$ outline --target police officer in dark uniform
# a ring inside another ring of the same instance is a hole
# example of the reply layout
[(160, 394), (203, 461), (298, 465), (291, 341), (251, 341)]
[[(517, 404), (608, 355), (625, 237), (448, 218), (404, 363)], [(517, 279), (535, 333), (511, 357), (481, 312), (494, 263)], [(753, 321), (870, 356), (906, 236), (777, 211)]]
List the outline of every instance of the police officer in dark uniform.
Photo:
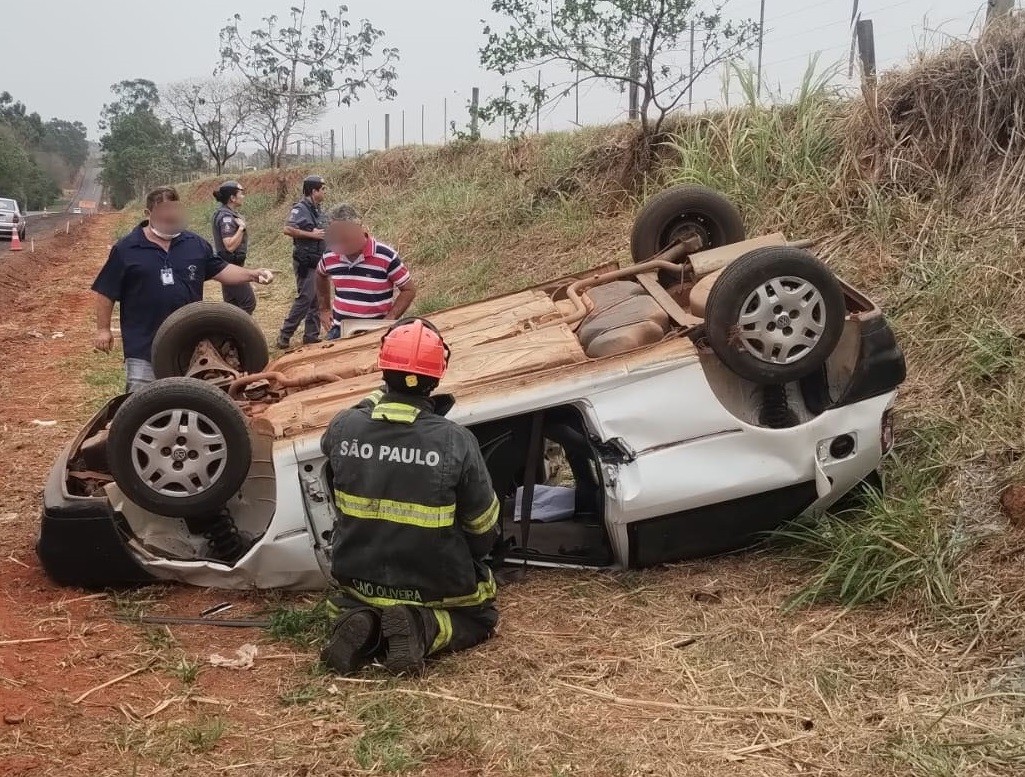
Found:
[(293, 267), (296, 278), (297, 296), (284, 321), (277, 340), (277, 347), (283, 349), (288, 348), (293, 334), (305, 320), (303, 344), (320, 342), (320, 319), (317, 306), (317, 267), (326, 250), (324, 224), (320, 206), (326, 195), (326, 187), (322, 176), (310, 175), (303, 180), (303, 199), (296, 203), (291, 210), (283, 232), (293, 239)]
[(329, 600), (338, 616), (320, 659), (331, 669), (345, 675), (376, 659), (394, 674), (420, 670), (427, 655), (470, 648), (491, 636), (498, 620), (495, 579), (482, 560), (493, 548), (500, 532), (498, 502), (478, 442), (469, 430), (443, 417), (452, 402), (430, 397), (447, 368), (448, 349), (437, 330), (424, 319), (403, 319), (384, 335), (378, 361), (387, 389), (335, 417), (320, 444), (330, 461), (336, 509), (331, 552), (332, 574), (341, 591)]
[[(229, 264), (243, 266), (247, 255), (248, 237), (246, 224), (239, 211), (244, 199), (244, 189), (238, 182), (230, 180), (225, 182), (215, 191), (213, 196), (220, 204), (213, 216), (213, 245), (217, 257)], [(238, 307), (251, 315), (255, 311), (257, 300), (250, 284), (222, 285), (222, 294), (223, 300)]]

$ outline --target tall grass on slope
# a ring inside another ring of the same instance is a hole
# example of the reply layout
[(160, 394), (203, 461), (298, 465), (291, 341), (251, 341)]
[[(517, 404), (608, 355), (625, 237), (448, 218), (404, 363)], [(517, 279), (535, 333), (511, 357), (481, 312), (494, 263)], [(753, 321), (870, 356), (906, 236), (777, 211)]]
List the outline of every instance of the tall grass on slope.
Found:
[[(738, 68), (733, 72), (747, 98), (745, 107), (682, 122), (670, 146), (676, 158), (665, 174), (668, 183), (698, 183), (721, 191), (741, 207), (747, 218), (749, 232), (755, 234), (766, 229), (792, 231), (824, 231), (836, 224), (837, 195), (844, 190), (839, 181), (843, 148), (837, 127), (848, 107), (829, 85), (835, 74), (831, 71), (816, 73), (817, 61), (811, 60), (798, 93), (786, 103), (766, 108), (758, 104), (752, 73)], [(820, 215), (819, 223), (808, 223), (811, 213)]]
[(793, 609), (821, 602), (834, 602), (849, 607), (880, 601), (889, 601), (906, 590), (915, 589), (928, 605), (944, 609), (953, 607), (956, 602), (954, 571), (964, 548), (958, 534), (949, 528), (927, 496), (934, 480), (922, 470), (901, 460), (894, 460), (890, 476), (894, 491), (886, 496), (867, 488), (860, 505), (812, 522), (798, 522), (773, 533), (773, 540), (790, 545), (791, 557), (809, 565), (811, 574), (804, 586), (788, 600), (786, 608)]

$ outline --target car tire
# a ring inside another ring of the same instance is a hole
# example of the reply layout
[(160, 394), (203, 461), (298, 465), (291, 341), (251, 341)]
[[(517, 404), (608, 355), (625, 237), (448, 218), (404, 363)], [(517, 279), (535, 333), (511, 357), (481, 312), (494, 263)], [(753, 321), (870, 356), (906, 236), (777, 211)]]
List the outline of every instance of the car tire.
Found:
[(225, 351), (233, 351), (237, 358), (235, 366), (242, 372), (253, 373), (261, 372), (268, 364), (269, 354), (266, 338), (249, 314), (229, 303), (215, 303), (195, 302), (178, 309), (164, 321), (155, 334), (151, 354), (154, 373), (157, 378), (181, 377), (187, 374), (195, 348), (204, 339), (208, 340), (225, 355)]
[(665, 190), (646, 200), (635, 218), (631, 236), (631, 254), (634, 262), (645, 262), (667, 248), (677, 239), (696, 233), (702, 240), (702, 250), (742, 241), (746, 236), (743, 218), (738, 208), (724, 195), (710, 188), (696, 185), (680, 185)]
[(166, 378), (149, 384), (128, 397), (111, 420), (107, 445), (108, 462), (115, 482), (126, 497), (141, 508), (158, 515), (180, 518), (202, 518), (218, 512), (238, 492), (251, 467), (252, 451), (247, 422), (239, 409), (224, 392), (202, 381), (189, 378)]
[(759, 384), (781, 384), (798, 380), (819, 369), (834, 350), (843, 332), (846, 310), (842, 286), (829, 268), (807, 251), (784, 246), (773, 246), (752, 250), (725, 267), (710, 290), (706, 304), (705, 320), (708, 343), (718, 358), (738, 376)]

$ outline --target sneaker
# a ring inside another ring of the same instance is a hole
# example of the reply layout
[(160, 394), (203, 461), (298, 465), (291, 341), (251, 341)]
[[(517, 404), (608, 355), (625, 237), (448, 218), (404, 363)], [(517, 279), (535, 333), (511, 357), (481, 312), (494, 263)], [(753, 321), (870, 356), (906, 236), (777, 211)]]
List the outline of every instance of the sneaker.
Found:
[(317, 344), (321, 342), (321, 338), (318, 336), (313, 338), (308, 338), (304, 337), (302, 341), (304, 345), (308, 345)]
[(381, 631), (381, 622), (377, 614), (372, 609), (360, 609), (343, 614), (334, 625), (328, 642), (321, 652), (320, 659), (327, 667), (341, 675), (351, 674), (361, 667), (371, 662), (380, 643)]
[(429, 646), (423, 620), (419, 608), (402, 605), (384, 607), (381, 613), (381, 631), (385, 646), (384, 665), (386, 669), (394, 674), (418, 673), (422, 670)]
[(288, 350), (290, 347), (290, 341), (280, 337), (276, 341), (275, 346), (280, 350)]

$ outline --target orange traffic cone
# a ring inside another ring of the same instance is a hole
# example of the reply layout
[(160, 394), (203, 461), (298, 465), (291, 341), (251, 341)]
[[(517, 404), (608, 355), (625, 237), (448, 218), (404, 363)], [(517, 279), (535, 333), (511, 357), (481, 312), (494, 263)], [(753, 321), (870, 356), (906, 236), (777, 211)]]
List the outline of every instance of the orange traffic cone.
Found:
[(17, 229), (15, 228), (12, 233), (10, 248), (12, 252), (22, 251), (23, 249), (19, 235)]

